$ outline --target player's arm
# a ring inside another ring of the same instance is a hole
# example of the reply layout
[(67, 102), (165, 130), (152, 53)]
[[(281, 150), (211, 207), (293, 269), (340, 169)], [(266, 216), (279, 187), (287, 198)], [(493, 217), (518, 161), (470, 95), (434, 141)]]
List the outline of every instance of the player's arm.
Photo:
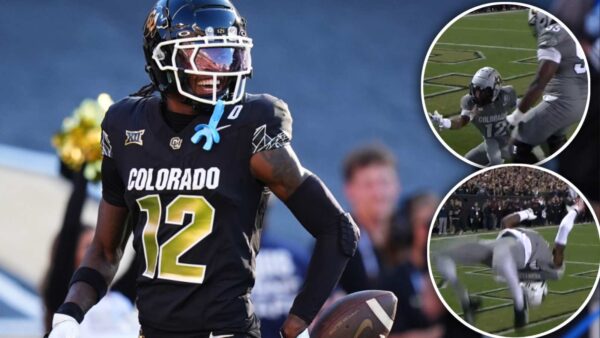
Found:
[(445, 118), (440, 114), (436, 110), (433, 114), (429, 113), (429, 116), (432, 121), (434, 125), (441, 129), (459, 129), (465, 126), (469, 123), (471, 119), (468, 114), (462, 114), (454, 116), (449, 118)]
[(561, 55), (555, 48), (548, 48), (546, 49), (538, 49), (538, 58), (540, 61), (538, 69), (535, 78), (529, 86), (524, 96), (520, 101), (516, 110), (511, 115), (507, 116), (507, 120), (511, 125), (516, 126), (524, 117), (526, 112), (540, 99), (547, 84), (553, 78), (559, 67)]
[(521, 112), (525, 112), (529, 110), (540, 98), (545, 88), (548, 83), (554, 76), (559, 67), (559, 63), (546, 59), (541, 61), (536, 75), (534, 79), (530, 85), (527, 91), (519, 103), (518, 108)]
[[(127, 211), (122, 200), (122, 183), (116, 171), (113, 160), (105, 157), (102, 165), (103, 197), (99, 206), (97, 223), (94, 238), (84, 257), (83, 261), (72, 277), (68, 293), (64, 302), (59, 308), (54, 316), (50, 338), (78, 337), (78, 325), (83, 319), (86, 312), (104, 296), (117, 271), (129, 233), (125, 223)], [(117, 200), (114, 196), (120, 197), (121, 200)]]
[(451, 124), (451, 128), (449, 129), (459, 129), (465, 126), (469, 123), (471, 119), (468, 115), (460, 115), (450, 118)]
[(265, 183), (276, 196), (281, 199), (304, 227), (317, 239), (308, 270), (306, 279), (300, 292), (297, 296), (282, 329), (283, 337), (296, 337), (307, 328), (318, 312), (337, 283), (349, 259), (355, 252), (359, 236), (358, 229), (349, 216), (343, 210), (337, 201), (318, 177), (302, 167), (296, 155), (289, 144), (281, 148), (259, 152), (251, 156), (251, 171), (256, 178)]

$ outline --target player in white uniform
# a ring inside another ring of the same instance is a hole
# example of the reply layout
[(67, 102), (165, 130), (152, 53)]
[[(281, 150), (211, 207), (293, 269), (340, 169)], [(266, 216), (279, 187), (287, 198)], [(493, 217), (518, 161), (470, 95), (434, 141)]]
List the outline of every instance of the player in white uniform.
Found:
[(461, 114), (450, 118), (445, 118), (437, 112), (429, 114), (433, 123), (441, 129), (461, 129), (471, 121), (480, 132), (483, 138), (483, 142), (468, 152), (465, 156), (469, 161), (485, 166), (501, 164), (511, 156), (508, 148), (509, 134), (506, 117), (517, 105), (517, 95), (512, 86), (503, 86), (500, 74), (493, 67), (483, 67), (476, 72), (471, 81), (469, 93), (463, 96), (460, 100)]

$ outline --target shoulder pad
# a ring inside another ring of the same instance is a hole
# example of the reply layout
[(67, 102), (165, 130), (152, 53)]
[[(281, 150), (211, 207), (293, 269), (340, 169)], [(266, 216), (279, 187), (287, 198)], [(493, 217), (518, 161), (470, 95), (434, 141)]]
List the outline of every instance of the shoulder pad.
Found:
[(510, 86), (503, 86), (501, 89), (500, 94), (505, 104), (507, 104), (506, 103), (515, 105), (517, 98), (517, 94), (513, 86), (509, 85)]
[(473, 109), (474, 105), (475, 105), (469, 94), (465, 94), (461, 99), (460, 103), (461, 109), (465, 110), (469, 110)]
[(156, 97), (138, 97), (128, 96), (118, 101), (111, 105), (107, 111), (102, 124), (102, 128), (106, 129), (125, 118), (130, 117), (133, 113), (138, 105), (142, 102), (146, 100), (155, 100), (158, 102), (160, 99)]
[(563, 41), (565, 37), (569, 37), (568, 34), (564, 28), (557, 24), (552, 24), (543, 30), (540, 35), (538, 39), (538, 48), (542, 48), (540, 49), (555, 47)]
[(287, 105), (283, 100), (268, 94), (248, 94), (244, 104), (249, 106), (252, 111), (252, 115), (254, 122), (258, 125), (271, 122), (273, 120), (278, 120), (285, 124), (284, 129), (288, 129), (291, 130), (292, 117)]

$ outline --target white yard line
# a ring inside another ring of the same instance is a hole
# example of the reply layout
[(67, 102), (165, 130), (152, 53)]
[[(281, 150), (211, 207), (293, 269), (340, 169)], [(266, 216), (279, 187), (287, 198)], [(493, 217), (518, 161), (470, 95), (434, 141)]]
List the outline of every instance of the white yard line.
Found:
[(519, 9), (515, 10), (510, 10), (493, 12), (473, 13), (466, 15), (463, 19), (475, 18), (477, 17), (494, 15), (511, 14), (517, 13), (519, 12), (526, 11), (529, 9)]
[(439, 42), (435, 45), (446, 45), (453, 46), (474, 47), (480, 48), (501, 49), (509, 50), (528, 51), (537, 51), (537, 49), (533, 48), (511, 47), (504, 46), (488, 45), (471, 44), (465, 43), (455, 43), (443, 42)]
[[(445, 86), (443, 87), (447, 87), (450, 89), (439, 91), (425, 95), (423, 96), (426, 98), (441, 95), (448, 93), (455, 92), (463, 89), (461, 88), (463, 87)], [(430, 84), (424, 84), (427, 85), (432, 85)], [(444, 86), (442, 85), (437, 85), (440, 86)]]
[(423, 84), (427, 86), (442, 87), (459, 88), (459, 89), (463, 87), (453, 86), (455, 85), (449, 85), (433, 83), (427, 83), (427, 82)]
[[(493, 230), (491, 231), (481, 231), (476, 233), (457, 235), (451, 235), (444, 237), (433, 237), (429, 240), (432, 241), (449, 240), (476, 236), (487, 235), (497, 233), (500, 231), (498, 230)], [(556, 228), (559, 226), (557, 225), (553, 225), (549, 226), (533, 227), (532, 229), (537, 230), (535, 231), (540, 230)]]
[[(572, 313), (562, 314), (564, 315), (555, 316), (547, 319), (541, 320), (527, 325), (523, 328), (530, 328), (543, 324), (557, 320), (562, 319), (560, 318), (568, 317), (572, 315)], [(497, 332), (492, 332), (496, 335), (505, 335), (505, 334), (514, 332), (515, 330), (516, 329), (513, 328), (509, 329)]]
[(531, 31), (527, 30), (512, 29), (500, 28), (488, 28), (468, 27), (453, 27), (450, 29), (455, 30), (466, 30), (487, 31), (497, 31), (512, 32), (516, 32), (525, 34), (527, 33), (531, 33)]
[(564, 261), (567, 263), (572, 264), (589, 265), (594, 266), (598, 266), (599, 264), (600, 263), (588, 262), (572, 261)]
[(426, 78), (425, 81), (433, 80), (434, 79), (441, 78), (449, 76), (459, 76), (466, 77), (470, 79), (472, 76), (472, 74), (460, 73), (454, 72), (450, 72), (452, 73), (446, 73)]

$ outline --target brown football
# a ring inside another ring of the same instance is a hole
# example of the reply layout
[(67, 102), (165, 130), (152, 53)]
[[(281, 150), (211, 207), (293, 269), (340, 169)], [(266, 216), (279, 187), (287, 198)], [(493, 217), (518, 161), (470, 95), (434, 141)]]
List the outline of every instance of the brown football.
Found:
[(396, 312), (397, 298), (393, 293), (387, 291), (375, 290), (367, 290), (348, 295), (340, 299), (336, 302), (318, 319), (310, 333), (310, 338), (376, 338), (387, 337), (392, 327), (393, 321)]

